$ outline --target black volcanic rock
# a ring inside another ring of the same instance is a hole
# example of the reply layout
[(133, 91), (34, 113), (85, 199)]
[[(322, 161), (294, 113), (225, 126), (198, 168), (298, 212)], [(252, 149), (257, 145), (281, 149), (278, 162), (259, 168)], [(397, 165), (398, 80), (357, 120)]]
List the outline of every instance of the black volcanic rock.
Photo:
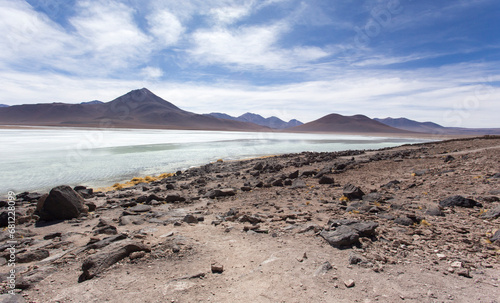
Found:
[(472, 199), (465, 198), (461, 196), (457, 195), (450, 197), (443, 200), (438, 203), (442, 207), (451, 207), (455, 206), (462, 207), (471, 208), (475, 206), (480, 206), (481, 208), (482, 204)]
[(83, 198), (69, 186), (63, 185), (52, 189), (49, 194), (40, 198), (37, 204), (37, 212), (40, 216), (40, 218), (47, 221), (54, 220), (61, 220), (77, 218), (82, 214), (88, 212), (88, 208), (84, 204), (85, 202)]

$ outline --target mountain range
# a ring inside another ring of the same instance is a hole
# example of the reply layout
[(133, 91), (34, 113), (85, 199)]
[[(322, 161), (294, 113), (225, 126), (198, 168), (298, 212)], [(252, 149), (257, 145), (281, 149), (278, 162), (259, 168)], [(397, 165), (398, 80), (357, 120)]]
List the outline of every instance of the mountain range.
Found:
[(500, 134), (500, 128), (469, 128), (449, 127), (445, 127), (435, 123), (431, 122), (420, 122), (412, 120), (405, 118), (389, 118), (391, 117), (382, 119), (376, 118), (374, 120), (389, 126), (396, 128), (410, 131), (415, 132), (432, 134), (443, 135), (487, 135)]
[(235, 117), (222, 113), (216, 113), (204, 114), (219, 118), (244, 122), (248, 122), (267, 127), (274, 129), (284, 129), (296, 126), (302, 125), (303, 123), (295, 119), (289, 120), (291, 121), (286, 122), (274, 116), (267, 118), (265, 118), (260, 115), (248, 112), (240, 116)]
[(104, 103), (94, 102), (79, 104), (51, 103), (45, 104), (36, 104), (18, 105), (0, 108), (0, 124), (7, 125), (79, 126), (84, 127), (114, 127), (137, 128), (163, 128), (167, 129), (210, 130), (266, 131), (271, 129), (251, 123), (222, 119), (210, 116), (206, 116), (182, 110), (173, 104), (157, 96), (147, 89), (134, 90), (109, 102)]
[(224, 113), (198, 114), (186, 111), (159, 97), (147, 89), (143, 88), (132, 91), (109, 102), (104, 102), (96, 100), (78, 104), (56, 103), (33, 104), (6, 106), (0, 106), (0, 125), (62, 126), (140, 128), (179, 129), (196, 130), (253, 131), (320, 132), (343, 133), (373, 133), (401, 134), (422, 133), (444, 135), (471, 135), (500, 134), (500, 129), (496, 128), (486, 129), (473, 129), (444, 127), (432, 122), (419, 122), (403, 118), (372, 119), (363, 115), (345, 116), (334, 113), (304, 124), (294, 119), (286, 122), (276, 117), (265, 118), (257, 114), (247, 113), (237, 117), (233, 117)]

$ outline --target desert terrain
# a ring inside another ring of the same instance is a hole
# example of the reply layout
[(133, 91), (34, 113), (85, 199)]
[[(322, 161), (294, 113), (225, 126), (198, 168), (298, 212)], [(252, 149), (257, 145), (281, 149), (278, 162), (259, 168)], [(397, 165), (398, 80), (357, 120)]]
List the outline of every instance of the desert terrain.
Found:
[[(500, 302), (500, 136), (487, 136), (402, 146), (383, 150), (322, 153), (307, 152), (238, 161), (219, 161), (157, 179), (135, 179), (127, 186), (118, 184), (111, 191), (101, 191), (80, 187), (73, 189), (63, 185), (54, 189), (49, 193), (16, 193), (15, 256), (15, 290), (9, 287), (10, 240), (7, 226), (1, 234), (0, 255), (2, 279), (2, 302), (394, 302)], [(9, 200), (0, 203), (6, 213)]]

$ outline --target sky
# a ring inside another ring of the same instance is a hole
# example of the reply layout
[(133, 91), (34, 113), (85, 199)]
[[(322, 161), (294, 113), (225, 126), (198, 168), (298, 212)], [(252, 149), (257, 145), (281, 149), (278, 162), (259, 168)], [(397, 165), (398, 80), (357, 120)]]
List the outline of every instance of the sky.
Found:
[(9, 105), (54, 102), (77, 103), (93, 100), (109, 101), (134, 89), (146, 87), (159, 96), (185, 110), (198, 113), (221, 112), (236, 116), (249, 112), (289, 120), (295, 118), (307, 123), (330, 113), (346, 115), (364, 114), (372, 118), (404, 117), (419, 121), (432, 121), (445, 126), (462, 127), (500, 127), (500, 1), (493, 0), (259, 0), (0, 0), (0, 103)]

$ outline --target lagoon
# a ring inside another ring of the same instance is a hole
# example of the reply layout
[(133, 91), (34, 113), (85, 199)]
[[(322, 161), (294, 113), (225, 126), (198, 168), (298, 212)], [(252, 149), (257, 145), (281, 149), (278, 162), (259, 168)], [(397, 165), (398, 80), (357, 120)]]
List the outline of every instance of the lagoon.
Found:
[(280, 132), (259, 133), (251, 132), (198, 131), (176, 130), (124, 129), (94, 129), (47, 127), (42, 128), (0, 129), (0, 165), (2, 173), (0, 175), (0, 196), (4, 196), (9, 191), (46, 191), (55, 186), (65, 184), (73, 186), (82, 185), (93, 187), (104, 187), (136, 177), (172, 172), (206, 164), (220, 159), (233, 160), (287, 153), (296, 153), (305, 151), (326, 152), (361, 149), (376, 149), (426, 141), (422, 139), (329, 134), (284, 133)]

